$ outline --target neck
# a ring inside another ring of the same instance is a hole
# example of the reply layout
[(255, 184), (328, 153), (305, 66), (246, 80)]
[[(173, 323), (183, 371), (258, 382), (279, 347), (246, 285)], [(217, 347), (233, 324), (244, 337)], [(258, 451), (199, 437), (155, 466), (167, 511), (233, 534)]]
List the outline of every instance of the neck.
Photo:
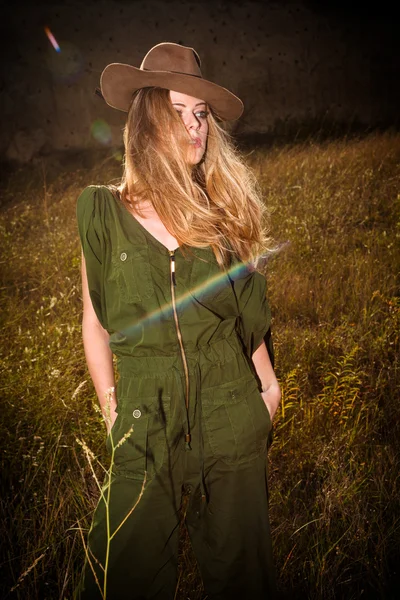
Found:
[(127, 200), (132, 210), (135, 211), (138, 209), (145, 215), (149, 217), (150, 217), (156, 214), (156, 212), (153, 205), (150, 200), (146, 200), (133, 203), (128, 195)]

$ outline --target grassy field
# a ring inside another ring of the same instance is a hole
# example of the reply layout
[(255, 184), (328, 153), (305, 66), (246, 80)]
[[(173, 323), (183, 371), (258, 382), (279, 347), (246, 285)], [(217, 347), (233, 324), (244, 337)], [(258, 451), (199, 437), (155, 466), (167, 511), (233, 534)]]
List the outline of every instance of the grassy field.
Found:
[[(400, 135), (387, 133), (327, 142), (309, 142), (247, 151), (247, 159), (258, 174), (271, 214), (272, 234), (282, 247), (265, 266), (272, 309), (277, 374), (283, 388), (283, 401), (275, 423), (274, 441), (269, 452), (270, 509), (279, 586), (284, 599), (393, 599), (399, 585), (400, 533), (399, 434), (400, 430), (399, 299), (400, 245)], [(1, 190), (1, 365), (2, 371), (0, 527), (1, 545), (0, 595), (2, 599), (40, 600), (71, 599), (84, 555), (81, 532), (86, 533), (97, 498), (97, 488), (79, 440), (85, 440), (97, 458), (105, 463), (104, 427), (95, 408), (96, 399), (85, 365), (81, 336), (80, 252), (75, 219), (75, 201), (86, 184), (116, 182), (121, 172), (120, 156), (101, 151), (77, 156), (60, 154), (8, 173)], [(187, 539), (182, 531), (179, 599), (200, 600), (204, 595)]]

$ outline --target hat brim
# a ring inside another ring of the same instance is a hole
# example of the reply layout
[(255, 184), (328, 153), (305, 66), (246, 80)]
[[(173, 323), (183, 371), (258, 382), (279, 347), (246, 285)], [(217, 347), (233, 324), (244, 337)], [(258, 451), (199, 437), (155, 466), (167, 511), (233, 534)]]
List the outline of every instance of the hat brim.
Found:
[(203, 100), (209, 104), (222, 120), (236, 120), (242, 115), (244, 108), (242, 101), (227, 89), (212, 82), (196, 76), (165, 71), (146, 71), (127, 64), (117, 63), (111, 63), (105, 67), (100, 78), (100, 85), (102, 94), (107, 104), (112, 107), (121, 111), (128, 112), (133, 93), (138, 89), (146, 87), (159, 87), (183, 93)]

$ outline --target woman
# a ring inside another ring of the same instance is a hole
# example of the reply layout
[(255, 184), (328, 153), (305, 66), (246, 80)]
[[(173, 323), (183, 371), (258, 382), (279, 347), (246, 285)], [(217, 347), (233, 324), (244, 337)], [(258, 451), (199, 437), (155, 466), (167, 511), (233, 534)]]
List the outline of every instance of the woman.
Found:
[[(105, 483), (88, 538), (88, 554), (78, 598), (141, 599), (171, 599), (175, 596), (179, 519), (182, 491), (189, 493), (186, 522), (209, 600), (273, 598), (275, 588), (267, 507), (266, 454), (271, 425), (281, 393), (271, 364), (270, 318), (264, 277), (251, 266), (266, 242), (261, 224), (262, 205), (252, 176), (231, 145), (217, 120), (238, 119), (244, 109), (240, 100), (229, 91), (202, 78), (199, 57), (192, 48), (165, 42), (149, 50), (140, 68), (111, 63), (101, 76), (101, 92), (108, 105), (129, 112), (124, 132), (125, 172), (120, 186), (88, 186), (78, 198), (77, 215), (82, 248), (83, 340), (88, 366), (107, 425), (107, 447), (113, 459), (112, 474)], [(117, 356), (118, 381), (115, 385), (112, 354)]]

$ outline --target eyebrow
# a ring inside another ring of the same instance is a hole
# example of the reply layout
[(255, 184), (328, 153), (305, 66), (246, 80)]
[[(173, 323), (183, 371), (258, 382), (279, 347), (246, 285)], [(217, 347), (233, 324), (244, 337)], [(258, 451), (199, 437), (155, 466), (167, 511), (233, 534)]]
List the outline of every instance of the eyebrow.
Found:
[[(186, 107), (186, 105), (182, 103), (172, 103), (175, 107), (175, 105), (180, 106)], [(205, 105), (206, 107), (206, 103), (205, 102), (201, 102), (199, 103), (198, 103), (194, 106), (196, 107), (200, 105)]]

